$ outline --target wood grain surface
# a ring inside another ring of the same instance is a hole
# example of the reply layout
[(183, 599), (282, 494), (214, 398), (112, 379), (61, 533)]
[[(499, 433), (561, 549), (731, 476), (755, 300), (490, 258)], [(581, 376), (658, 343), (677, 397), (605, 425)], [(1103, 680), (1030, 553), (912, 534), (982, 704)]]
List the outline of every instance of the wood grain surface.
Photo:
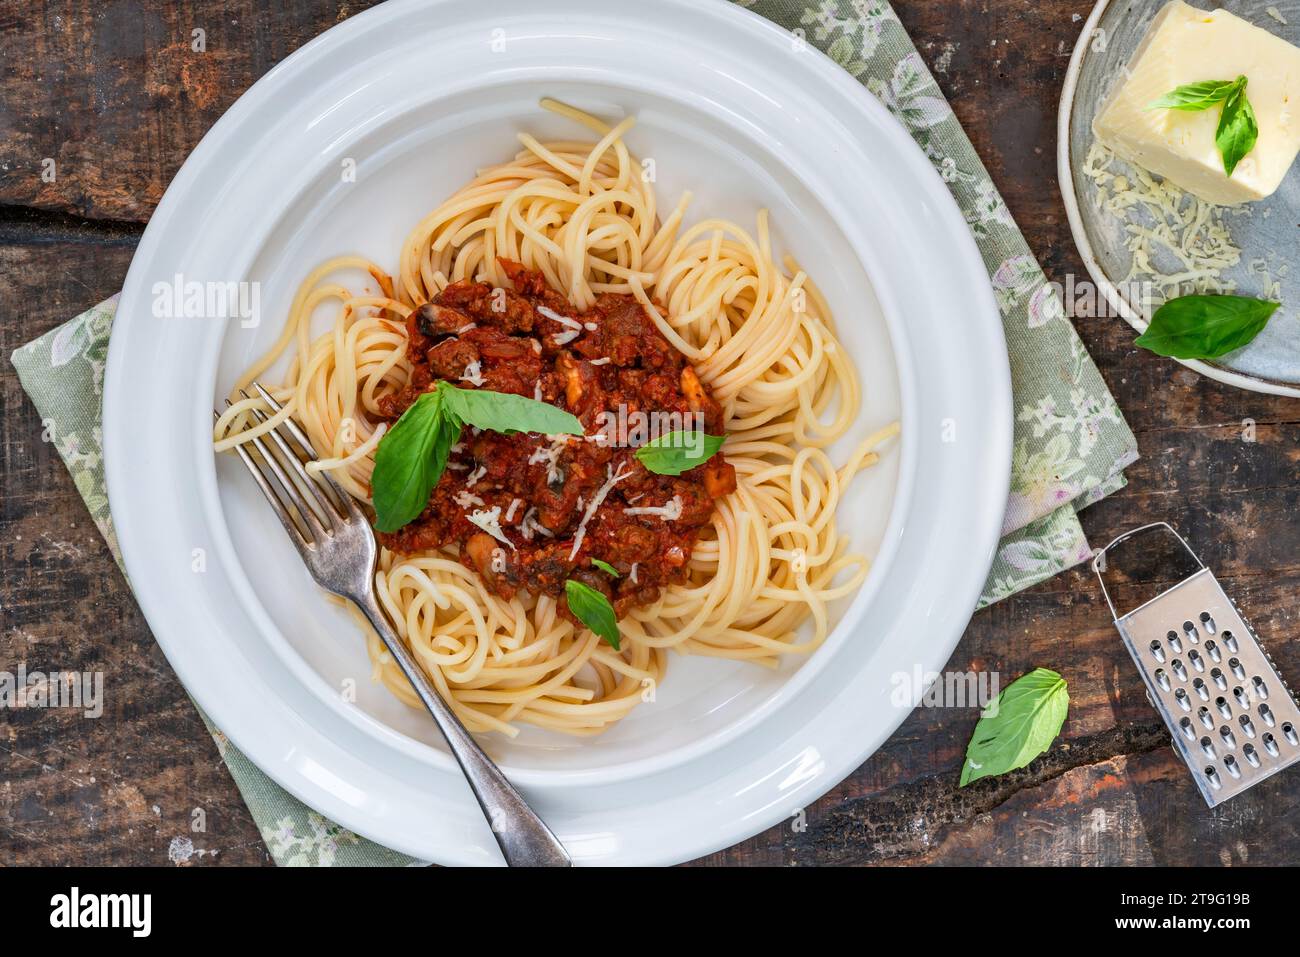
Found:
[[(367, 5), (316, 0), (172, 2), (168, 0), (0, 0), (0, 511), (0, 670), (54, 667), (104, 671), (107, 705), (98, 721), (64, 711), (0, 710), (0, 864), (269, 864), (261, 838), (198, 716), (155, 643), (124, 581), (90, 520), (6, 359), (12, 350), (118, 290), (144, 223), (184, 158), (235, 98), (286, 54)], [(958, 791), (956, 781), (975, 710), (919, 708), (877, 754), (806, 813), (806, 827), (790, 822), (701, 861), (707, 864), (1279, 864), (1294, 861), (1300, 848), (1300, 776), (1283, 773), (1215, 811), (1206, 810), (1143, 693), (1090, 572), (1076, 569), (975, 615), (948, 668), (998, 671), (1007, 680), (1036, 666), (1053, 667), (1069, 680), (1072, 705), (1061, 743), (1029, 768)], [(1125, 490), (1084, 512), (1083, 523), (1094, 545), (1147, 520), (1166, 519), (1181, 528), (1255, 623), (1284, 675), (1300, 676), (1295, 597), (1300, 580), (1299, 403), (1230, 389), (1134, 349), (1120, 320), (1079, 318), (1076, 324), (1137, 435), (1142, 456)], [(896, 0), (895, 7), (937, 77), (1051, 279), (1084, 278), (1058, 193), (1054, 161), (1056, 100), (1087, 0)], [(1119, 586), (1125, 598), (1160, 584), (1139, 576)], [(195, 29), (204, 30), (206, 53), (191, 50)], [(40, 177), (45, 159), (56, 161), (54, 183)], [(191, 831), (195, 808), (206, 815), (206, 831)]]

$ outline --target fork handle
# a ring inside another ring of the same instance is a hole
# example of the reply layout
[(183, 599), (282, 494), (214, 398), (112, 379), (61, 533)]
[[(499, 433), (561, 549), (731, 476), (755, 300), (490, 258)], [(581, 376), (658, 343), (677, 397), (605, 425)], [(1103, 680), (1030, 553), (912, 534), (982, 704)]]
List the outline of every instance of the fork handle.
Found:
[(356, 602), (410, 682), (433, 718), (465, 775), (508, 865), (530, 867), (566, 867), (571, 865), (570, 855), (548, 827), (483, 751), (433, 686), (389, 623), (386, 615), (371, 593)]

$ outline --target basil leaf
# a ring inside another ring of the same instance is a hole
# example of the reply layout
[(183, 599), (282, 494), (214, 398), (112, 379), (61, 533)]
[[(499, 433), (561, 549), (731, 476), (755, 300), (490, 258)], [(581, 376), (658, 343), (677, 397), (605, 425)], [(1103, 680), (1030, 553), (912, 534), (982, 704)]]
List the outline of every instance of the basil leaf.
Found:
[(719, 451), (727, 436), (714, 436), (701, 432), (673, 431), (645, 444), (635, 452), (635, 456), (647, 470), (657, 474), (678, 475), (702, 464)]
[(1240, 79), (1229, 81), (1204, 81), (1180, 86), (1159, 98), (1146, 107), (1147, 110), (1164, 109), (1175, 109), (1185, 111), (1202, 111), (1228, 98), (1240, 81)]
[(1256, 116), (1246, 96), (1246, 78), (1242, 77), (1224, 104), (1216, 134), (1216, 145), (1221, 153), (1226, 174), (1230, 177), (1239, 163), (1256, 146), (1259, 131)]
[(1156, 311), (1146, 331), (1135, 340), (1135, 344), (1163, 356), (1185, 359), (1211, 359), (1220, 357), (1251, 342), (1265, 326), (1271, 316), (1280, 306), (1278, 302), (1230, 295), (1189, 295), (1168, 301)]
[(583, 435), (582, 423), (573, 415), (548, 403), (516, 395), (483, 390), (462, 389), (445, 382), (439, 382), (437, 388), (446, 408), (464, 424), (501, 433), (532, 432), (550, 435), (557, 434)]
[(982, 777), (999, 775), (1025, 766), (1048, 749), (1059, 733), (1067, 715), (1069, 700), (1066, 683), (1057, 672), (1039, 668), (1020, 678), (1004, 689), (997, 699), (986, 707), (975, 729), (968, 747), (959, 786), (963, 787)]
[(565, 589), (569, 610), (590, 630), (601, 637), (616, 650), (620, 650), (619, 632), (615, 613), (611, 604), (604, 594), (578, 580), (570, 579), (565, 581)]
[(451, 447), (459, 437), (460, 423), (446, 413), (439, 392), (422, 394), (402, 415), (381, 440), (376, 451), (375, 464), (371, 479), (372, 499), (376, 513), (375, 527), (382, 532), (394, 532), (418, 516), (428, 504), (429, 495), (444, 471)]
[(593, 558), (591, 561), (594, 566), (616, 578), (621, 577), (619, 571), (610, 564), (602, 560)]

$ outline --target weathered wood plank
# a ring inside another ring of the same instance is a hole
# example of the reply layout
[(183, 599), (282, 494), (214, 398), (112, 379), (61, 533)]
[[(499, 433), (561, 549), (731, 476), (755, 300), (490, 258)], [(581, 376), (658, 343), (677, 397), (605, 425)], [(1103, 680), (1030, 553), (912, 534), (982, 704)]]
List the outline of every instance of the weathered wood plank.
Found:
[[(12, 350), (116, 291), (133, 251), (133, 240), (89, 242), (42, 241), (23, 246), (0, 246), (0, 461), (4, 487), (0, 503), (0, 667), (13, 673), (21, 662), (30, 670), (103, 672), (104, 715), (91, 719), (72, 709), (23, 709), (0, 711), (0, 860), (32, 864), (160, 864), (218, 860), (252, 864), (268, 859), (262, 841), (191, 702), (165, 660), (52, 444), (41, 441), (42, 425), (7, 359)], [(207, 831), (191, 831), (197, 810)]]

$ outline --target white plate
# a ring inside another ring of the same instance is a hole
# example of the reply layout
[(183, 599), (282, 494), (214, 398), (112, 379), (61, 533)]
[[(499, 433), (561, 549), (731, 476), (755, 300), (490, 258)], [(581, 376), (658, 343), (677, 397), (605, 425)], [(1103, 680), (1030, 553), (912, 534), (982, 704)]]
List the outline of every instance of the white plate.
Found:
[[(696, 194), (691, 216), (725, 215), (748, 223), (759, 205), (771, 208), (779, 246), (796, 254), (826, 291), (866, 388), (861, 432), (901, 415), (905, 435), (896, 452), (857, 487), (839, 519), (878, 563), (825, 646), (806, 665), (770, 672), (728, 663), (675, 657), (658, 699), (597, 740), (576, 742), (536, 732), (484, 742), (582, 863), (669, 863), (727, 846), (812, 803), (877, 748), (911, 709), (890, 704), (893, 675), (941, 669), (959, 638), (993, 557), (1008, 488), (1011, 435), (1010, 383), (1001, 324), (978, 251), (940, 178), (890, 114), (835, 65), (762, 19), (724, 3), (557, 0), (540, 10), (523, 0), (492, 4), (392, 2), (343, 23), (283, 62), (239, 100), (196, 149), (162, 200), (131, 265), (111, 345), (105, 391), (106, 466), (114, 518), (133, 586), (158, 640), (187, 688), (236, 745), (281, 785), (329, 817), (385, 845), (444, 864), (497, 862), (491, 834), (428, 722), (370, 684), (360, 637), (349, 619), (322, 598), (236, 465), (215, 462), (208, 443), (211, 406), (241, 366), (273, 336), (295, 284), (320, 258), (354, 250), (390, 265), (409, 226), (473, 171), (514, 151), (514, 130), (564, 131), (535, 107), (545, 94), (606, 114), (638, 113), (632, 147), (655, 160), (662, 203), (688, 185)], [(214, 321), (155, 319), (152, 288), (180, 273), (185, 279), (260, 281), (264, 324), (253, 331)], [(359, 686), (355, 704), (338, 693), (348, 678)], [(357, 183), (339, 175), (345, 161), (356, 162)]]
[[(1126, 224), (1100, 204), (1097, 185), (1082, 172), (1083, 161), (1093, 141), (1092, 122), (1102, 102), (1134, 54), (1148, 25), (1167, 0), (1129, 0), (1123, 3), (1099, 0), (1081, 30), (1067, 73), (1058, 114), (1058, 178), (1073, 237), (1091, 277), (1111, 308), (1138, 332), (1144, 332), (1151, 318), (1141, 296), (1129, 296), (1123, 281), (1131, 265)], [(1175, 360), (1217, 381), (1252, 391), (1300, 397), (1300, 311), (1293, 307), (1300, 297), (1300, 249), (1294, 236), (1300, 207), (1300, 173), (1293, 169), (1273, 196), (1224, 216), (1223, 222), (1242, 254), (1239, 266), (1224, 271), (1224, 278), (1235, 280), (1241, 295), (1273, 298), (1260, 273), (1252, 271), (1251, 263), (1264, 264), (1270, 281), (1278, 284), (1284, 306), (1249, 345), (1215, 361)], [(1300, 42), (1300, 0), (1278, 0), (1274, 3), (1240, 2), (1211, 3), (1192, 0), (1193, 5), (1212, 9), (1220, 6), (1293, 43)], [(1115, 171), (1123, 172), (1130, 164), (1116, 157)], [(1265, 11), (1274, 8), (1287, 23), (1281, 23)]]

